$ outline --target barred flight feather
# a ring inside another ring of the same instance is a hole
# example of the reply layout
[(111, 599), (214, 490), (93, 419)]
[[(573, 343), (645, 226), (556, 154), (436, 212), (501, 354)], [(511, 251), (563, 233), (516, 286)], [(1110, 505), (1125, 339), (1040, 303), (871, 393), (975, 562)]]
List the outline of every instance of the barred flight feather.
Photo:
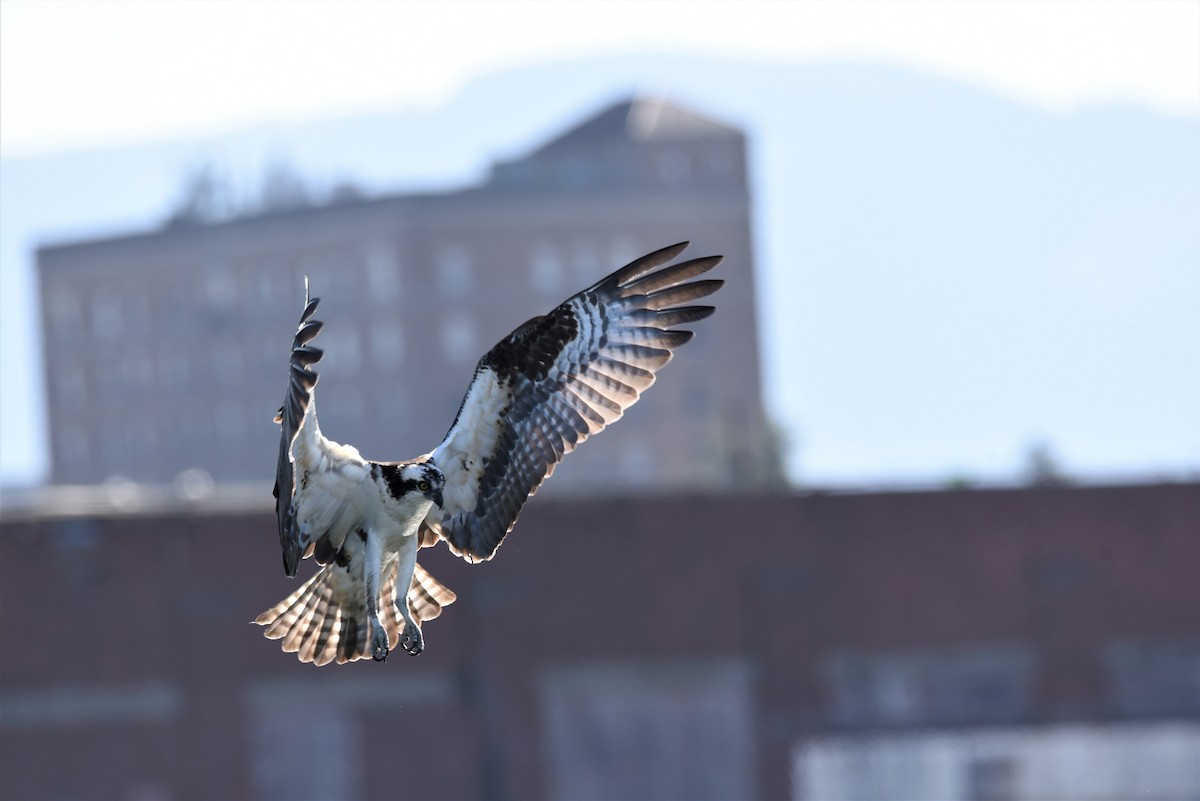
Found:
[[(707, 306), (682, 306), (719, 290), (722, 280), (692, 280), (717, 266), (721, 256), (703, 257), (664, 267), (684, 250), (686, 242), (641, 257), (543, 316), (520, 326), (480, 361), (458, 417), (432, 457), (447, 475), (446, 505), (426, 519), (425, 530), (446, 540), (451, 550), (470, 561), (489, 560), (514, 524), (524, 502), (551, 473), (558, 462), (587, 439), (617, 421), (654, 381), (656, 374), (694, 334), (670, 327), (706, 318), (714, 310)], [(491, 403), (502, 386), (511, 397), (501, 414), (479, 414), (486, 397)], [(482, 448), (488, 467), (468, 467), (462, 454)]]

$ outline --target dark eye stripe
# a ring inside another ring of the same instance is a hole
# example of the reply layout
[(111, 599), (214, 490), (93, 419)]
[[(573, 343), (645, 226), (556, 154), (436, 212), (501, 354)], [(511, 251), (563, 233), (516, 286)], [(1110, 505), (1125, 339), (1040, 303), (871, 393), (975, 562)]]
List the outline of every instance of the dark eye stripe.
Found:
[[(387, 464), (376, 464), (373, 469), (375, 473), (383, 478), (388, 486), (391, 496), (398, 499), (411, 492), (427, 492), (430, 486), (424, 478), (403, 478), (403, 465)], [(419, 489), (419, 483), (427, 483), (426, 489)]]

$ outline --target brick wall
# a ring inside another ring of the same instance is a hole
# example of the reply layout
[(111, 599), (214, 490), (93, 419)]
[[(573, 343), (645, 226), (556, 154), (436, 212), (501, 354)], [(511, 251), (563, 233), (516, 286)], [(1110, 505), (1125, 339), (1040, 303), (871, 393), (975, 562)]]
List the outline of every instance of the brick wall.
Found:
[[(284, 654), (248, 621), (296, 585), (282, 575), (271, 513), (7, 517), (0, 528), (0, 796), (7, 798), (547, 798), (568, 795), (675, 797), (688, 770), (735, 771), (739, 796), (785, 798), (791, 750), (805, 736), (868, 730), (1200, 716), (1200, 582), (1200, 484), (1182, 485), (829, 495), (632, 498), (533, 502), (493, 562), (471, 567), (440, 549), (422, 552), (422, 564), (459, 594), (459, 601), (426, 627), (427, 651), (417, 659), (398, 653), (385, 663), (315, 668)], [(593, 785), (563, 778), (591, 753)]]

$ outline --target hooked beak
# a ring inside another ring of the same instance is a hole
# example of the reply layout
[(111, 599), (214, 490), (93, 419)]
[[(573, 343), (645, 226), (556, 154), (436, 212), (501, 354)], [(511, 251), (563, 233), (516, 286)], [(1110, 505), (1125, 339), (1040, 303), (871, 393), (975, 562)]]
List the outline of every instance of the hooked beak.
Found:
[(440, 488), (432, 494), (431, 498), (436, 505), (440, 508), (443, 508), (444, 500), (443, 496), (443, 492)]

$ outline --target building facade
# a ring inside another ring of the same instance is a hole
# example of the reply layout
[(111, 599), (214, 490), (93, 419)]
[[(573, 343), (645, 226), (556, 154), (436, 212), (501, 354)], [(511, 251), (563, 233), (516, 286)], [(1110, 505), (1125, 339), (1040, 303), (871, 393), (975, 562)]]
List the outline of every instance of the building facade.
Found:
[(459, 598), (425, 627), (425, 653), (321, 668), (300, 663), (248, 622), (297, 586), (282, 575), (269, 498), (233, 499), (220, 489), (204, 500), (126, 499), (122, 508), (7, 505), (0, 523), (0, 797), (18, 799), (465, 799), (873, 799), (962, 801), (1188, 799), (1200, 794), (1200, 582), (1200, 484), (871, 494), (743, 495), (694, 494), (621, 499), (537, 499), (491, 562), (472, 567), (440, 547), (421, 552), (421, 562)]
[(38, 254), (43, 309), (53, 484), (90, 483), (119, 475), (138, 482), (169, 483), (186, 470), (204, 470), (217, 481), (270, 479), (277, 445), (271, 418), (283, 397), (287, 350), (303, 298), (303, 276), (308, 274), (326, 326), (317, 344), (325, 348), (319, 395), (322, 428), (332, 439), (355, 444), (369, 458), (404, 458), (428, 451), (448, 428), (478, 358), (507, 332), (646, 251), (691, 239), (690, 256), (724, 253), (726, 286), (715, 298), (718, 314), (698, 326), (698, 335), (666, 370), (659, 385), (619, 424), (566, 461), (549, 489), (575, 493), (596, 486), (619, 492), (760, 486), (779, 476), (762, 407), (744, 134), (661, 101), (637, 99), (615, 105), (520, 159), (496, 165), (483, 185), (446, 193), (353, 200), (209, 224), (179, 222), (149, 233), (41, 248)]

